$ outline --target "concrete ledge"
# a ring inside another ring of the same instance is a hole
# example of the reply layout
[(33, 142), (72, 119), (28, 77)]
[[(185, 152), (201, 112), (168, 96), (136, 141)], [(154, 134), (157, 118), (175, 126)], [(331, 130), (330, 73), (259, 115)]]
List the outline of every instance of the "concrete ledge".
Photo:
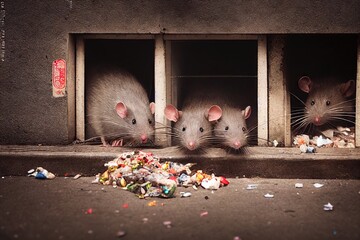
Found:
[[(217, 148), (209, 149), (206, 153), (195, 155), (188, 155), (181, 152), (175, 147), (157, 149), (147, 148), (141, 150), (152, 152), (165, 161), (174, 161), (184, 163), (192, 162), (196, 163), (194, 170), (199, 169), (228, 177), (251, 177), (274, 178), (300, 178), (335, 179), (360, 179), (360, 149), (318, 149), (318, 152), (314, 154), (303, 154), (296, 148), (249, 147), (244, 154), (233, 154)], [(7, 176), (11, 175), (16, 176), (26, 175), (28, 170), (40, 166), (45, 168), (59, 176), (67, 175), (72, 176), (80, 173), (86, 176), (92, 176), (105, 170), (104, 163), (114, 158), (123, 152), (134, 151), (134, 148), (108, 148), (97, 146), (80, 145), (62, 146), (29, 146), (7, 145), (5, 146), (0, 146), (0, 176)]]

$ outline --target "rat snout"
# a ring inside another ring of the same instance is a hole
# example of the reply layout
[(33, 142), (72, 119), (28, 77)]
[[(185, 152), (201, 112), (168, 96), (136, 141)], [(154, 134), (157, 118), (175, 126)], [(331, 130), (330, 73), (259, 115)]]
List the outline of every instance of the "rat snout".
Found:
[(313, 124), (317, 126), (323, 125), (322, 124), (322, 117), (318, 116), (315, 116), (313, 120)]
[(148, 139), (147, 135), (146, 134), (142, 134), (140, 138), (141, 138), (141, 142), (144, 143), (146, 143)]
[(233, 142), (233, 148), (235, 149), (239, 149), (241, 146), (241, 142), (239, 140), (235, 140), (237, 141)]
[(194, 141), (189, 141), (187, 145), (187, 148), (190, 150), (194, 150), (196, 147), (196, 145)]

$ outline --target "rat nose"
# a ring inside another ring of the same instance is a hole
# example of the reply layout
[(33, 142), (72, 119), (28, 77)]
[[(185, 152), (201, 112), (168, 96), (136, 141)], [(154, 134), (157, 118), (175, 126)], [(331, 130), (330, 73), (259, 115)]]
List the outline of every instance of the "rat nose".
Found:
[(234, 144), (233, 144), (235, 149), (239, 149), (241, 146), (241, 145), (240, 141), (235, 141)]
[(189, 143), (188, 141), (188, 146), (189, 150), (194, 150), (195, 148), (195, 142), (194, 141), (190, 141)]
[(141, 135), (141, 139), (142, 143), (146, 143), (148, 138), (147, 139), (147, 135), (146, 134), (142, 134), (144, 135)]
[(317, 125), (321, 125), (321, 117), (319, 116), (315, 116), (314, 120), (314, 124)]

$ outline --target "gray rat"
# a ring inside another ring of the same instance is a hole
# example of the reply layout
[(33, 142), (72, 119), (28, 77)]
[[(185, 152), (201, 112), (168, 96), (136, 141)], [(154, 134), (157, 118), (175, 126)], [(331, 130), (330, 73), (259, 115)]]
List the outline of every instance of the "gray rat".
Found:
[(251, 113), (251, 107), (247, 106), (244, 110), (234, 107), (227, 105), (222, 105), (222, 115), (220, 119), (216, 123), (214, 129), (214, 138), (225, 147), (229, 147), (235, 150), (238, 150), (248, 144), (248, 140), (247, 140), (249, 132), (247, 127), (246, 120), (250, 117)]
[(210, 105), (200, 100), (196, 101), (192, 100), (188, 105), (187, 103), (181, 112), (177, 108), (170, 104), (165, 107), (164, 113), (167, 119), (175, 123), (173, 129), (173, 133), (178, 145), (182, 148), (186, 150), (193, 151), (202, 150), (210, 144), (210, 140), (213, 138), (212, 133), (213, 128), (212, 123), (217, 120), (221, 117), (222, 112), (221, 108), (217, 105)]
[(354, 102), (352, 97), (355, 92), (355, 81), (350, 80), (345, 83), (340, 83), (333, 79), (318, 79), (314, 82), (309, 76), (303, 76), (298, 81), (298, 87), (304, 92), (309, 94), (304, 104), (305, 106), (304, 115), (296, 120), (294, 123), (300, 128), (313, 125), (320, 130), (325, 130), (326, 127), (333, 126), (339, 123), (345, 124), (348, 122), (353, 122), (347, 118), (354, 117)]
[(88, 127), (87, 131), (88, 137), (101, 137), (102, 145), (109, 145), (110, 143), (114, 146), (122, 145), (122, 140), (125, 139), (131, 140), (129, 144), (143, 144), (153, 141), (154, 129), (154, 117), (155, 105), (152, 101), (150, 104), (146, 91), (134, 76), (124, 70), (112, 68), (99, 69), (94, 69), (89, 75), (87, 88), (86, 105), (86, 111)]

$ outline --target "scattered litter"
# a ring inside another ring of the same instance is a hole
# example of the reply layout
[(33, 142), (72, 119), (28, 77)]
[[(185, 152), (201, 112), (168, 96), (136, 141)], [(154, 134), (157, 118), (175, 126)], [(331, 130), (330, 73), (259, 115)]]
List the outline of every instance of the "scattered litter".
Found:
[(143, 223), (147, 223), (148, 222), (148, 218), (144, 218), (142, 219)]
[(224, 177), (220, 176), (219, 179), (220, 177), (220, 183), (223, 185), (221, 186), (225, 186), (229, 185), (230, 182)]
[(299, 146), (301, 152), (304, 153), (314, 153), (316, 152), (315, 147), (309, 146), (305, 145), (307, 144), (302, 144), (301, 146), (300, 144), (300, 148)]
[(196, 185), (193, 185), (193, 189), (195, 190), (199, 190), (198, 189)]
[(315, 183), (312, 185), (316, 188), (320, 188), (324, 186), (324, 184), (316, 183)]
[(333, 205), (329, 203), (325, 204), (323, 209), (326, 211), (332, 211), (333, 209)]
[(93, 213), (93, 209), (91, 208), (90, 208), (86, 210), (85, 214), (92, 214)]
[(152, 201), (148, 203), (148, 206), (152, 207), (157, 205), (157, 202), (156, 201)]
[(201, 182), (201, 186), (206, 189), (216, 190), (220, 187), (221, 181), (220, 183), (220, 178), (216, 178), (214, 174), (212, 174), (211, 178), (204, 178)]
[(324, 138), (324, 137), (320, 135), (317, 139), (316, 143), (317, 147), (321, 147), (325, 145), (329, 145), (330, 144), (334, 142), (332, 141), (328, 138)]
[(298, 146), (305, 145), (303, 144), (308, 145), (310, 144), (310, 137), (308, 135), (302, 134), (303, 135), (298, 135), (294, 137), (294, 145)]
[(36, 178), (37, 179), (54, 179), (55, 177), (55, 175), (47, 170), (41, 167), (37, 167), (36, 170), (32, 169), (28, 171), (28, 176), (32, 176)]
[(235, 240), (240, 240), (242, 239), (238, 236), (236, 236), (232, 239)]
[(263, 196), (266, 198), (274, 198), (274, 196), (275, 195), (271, 194), (268, 193)]
[(252, 190), (257, 189), (258, 184), (248, 184), (246, 188), (246, 190)]
[[(307, 153), (313, 151), (315, 152), (315, 148), (319, 148), (323, 147), (328, 148), (355, 148), (355, 127), (350, 127), (352, 128), (338, 126), (336, 129), (329, 129), (322, 132), (322, 135), (314, 136), (310, 139), (309, 135), (304, 134), (298, 135), (294, 137), (293, 144), (300, 148), (301, 152), (305, 152)], [(314, 147), (314, 149), (305, 149), (305, 147), (300, 147), (303, 145), (310, 147)]]
[(126, 232), (122, 230), (120, 230), (116, 233), (116, 237), (120, 238), (125, 236), (126, 234)]
[(128, 208), (130, 206), (126, 203), (125, 202), (122, 206), (122, 208)]
[(183, 197), (190, 197), (192, 194), (189, 192), (180, 192), (180, 196)]
[(90, 183), (95, 184), (99, 183), (100, 179), (100, 174), (98, 174), (94, 177), (97, 177)]
[(93, 234), (93, 230), (88, 230), (88, 234)]
[(205, 211), (200, 213), (200, 217), (203, 217), (208, 215), (208, 213), (209, 212)]
[(171, 221), (164, 221), (163, 224), (165, 227), (169, 228), (173, 227), (170, 225), (172, 224)]
[(295, 188), (303, 188), (303, 183), (296, 183), (295, 186)]
[(274, 141), (272, 142), (274, 147), (277, 147), (279, 144), (280, 143), (276, 140), (272, 140)]
[(91, 183), (99, 183), (105, 185), (111, 185), (115, 187), (119, 186), (123, 189), (133, 192), (140, 198), (153, 197), (161, 197), (165, 198), (174, 197), (175, 191), (177, 186), (192, 186), (196, 190), (199, 185), (206, 189), (215, 190), (221, 187), (228, 185), (229, 181), (225, 178), (220, 176), (210, 175), (198, 170), (194, 174), (190, 169), (194, 164), (193, 163), (183, 164), (167, 161), (161, 163), (159, 158), (148, 152), (136, 151), (123, 153), (118, 157), (104, 165), (108, 169), (101, 174), (97, 174), (95, 180)]
[(78, 174), (74, 176), (73, 179), (75, 179), (75, 180), (80, 178), (82, 175), (80, 174)]

